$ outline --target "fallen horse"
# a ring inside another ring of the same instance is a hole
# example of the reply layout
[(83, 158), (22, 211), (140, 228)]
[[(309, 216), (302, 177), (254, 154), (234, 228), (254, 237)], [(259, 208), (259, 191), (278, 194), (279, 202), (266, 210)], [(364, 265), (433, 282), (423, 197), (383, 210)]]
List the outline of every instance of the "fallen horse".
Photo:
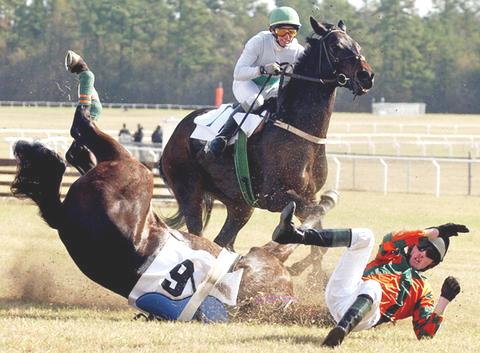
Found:
[(261, 247), (254, 247), (243, 257), (222, 248), (207, 239), (169, 228), (153, 211), (151, 201), (153, 190), (153, 175), (148, 169), (136, 160), (114, 139), (100, 130), (89, 118), (88, 112), (79, 107), (75, 114), (76, 138), (96, 155), (98, 164), (72, 184), (64, 200), (60, 200), (59, 191), (66, 165), (62, 158), (41, 144), (21, 141), (16, 144), (14, 152), (17, 160), (17, 173), (11, 188), (14, 196), (31, 198), (38, 206), (42, 217), (50, 227), (56, 229), (71, 258), (86, 276), (100, 285), (129, 300), (130, 304), (149, 314), (166, 319), (220, 321), (226, 321), (228, 306), (249, 311), (273, 298), (287, 306), (294, 296), (291, 278), (283, 263), (297, 246), (271, 242)]

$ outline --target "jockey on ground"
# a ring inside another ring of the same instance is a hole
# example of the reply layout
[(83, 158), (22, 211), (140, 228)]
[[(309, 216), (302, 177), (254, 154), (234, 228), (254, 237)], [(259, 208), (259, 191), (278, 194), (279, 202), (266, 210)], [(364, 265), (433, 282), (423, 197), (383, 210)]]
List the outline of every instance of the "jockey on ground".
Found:
[[(78, 92), (79, 100), (77, 106), (77, 110), (84, 109), (89, 112), (89, 117), (94, 121), (98, 120), (102, 111), (102, 106), (97, 92), (94, 86), (95, 77), (92, 71), (91, 72), (86, 63), (82, 57), (71, 50), (68, 50), (65, 57), (65, 68), (67, 72), (78, 74), (79, 81)], [(79, 157), (83, 155), (89, 157), (90, 161), (89, 165), (93, 167), (96, 163), (95, 157), (93, 155), (87, 148), (76, 141), (74, 141), (67, 152), (66, 157), (67, 161), (78, 169), (82, 175), (88, 171), (86, 167), (78, 165)], [(71, 136), (75, 138), (73, 131), (75, 130), (75, 119), (71, 129)]]
[(450, 223), (424, 229), (409, 231), (398, 231), (389, 233), (384, 237), (374, 260), (368, 262), (374, 246), (375, 238), (372, 231), (366, 228), (338, 229), (302, 229), (294, 227), (292, 220), (296, 203), (292, 202), (282, 211), (280, 223), (274, 231), (273, 240), (282, 244), (289, 244), (293, 243), (326, 247), (347, 247), (330, 278), (325, 291), (325, 301), (330, 312), (337, 324), (329, 333), (323, 342), (323, 346), (332, 347), (338, 346), (351, 331), (365, 330), (378, 325), (411, 317), (414, 331), (418, 339), (434, 337), (442, 323), (447, 305), (460, 293), (460, 284), (455, 277), (450, 276), (445, 279), (437, 302), (435, 302), (430, 284), (423, 272), (436, 266), (444, 259), (450, 244), (450, 237), (470, 231), (465, 225)]
[(227, 121), (216, 137), (206, 145), (204, 151), (207, 159), (213, 159), (219, 157), (226, 147), (228, 142), (233, 136), (237, 130), (237, 124), (233, 117), (237, 112), (247, 112), (252, 105), (252, 112), (262, 106), (267, 99), (278, 96), (279, 77), (271, 77), (261, 94), (258, 95), (261, 88), (270, 75), (276, 75), (280, 73), (280, 63), (295, 64), (305, 48), (297, 42), (296, 36), (301, 25), (297, 12), (292, 8), (284, 6), (274, 9), (269, 15), (269, 30), (260, 32), (253, 37), (247, 42), (241, 55), (237, 62), (234, 70), (233, 93), (239, 104), (230, 115)]

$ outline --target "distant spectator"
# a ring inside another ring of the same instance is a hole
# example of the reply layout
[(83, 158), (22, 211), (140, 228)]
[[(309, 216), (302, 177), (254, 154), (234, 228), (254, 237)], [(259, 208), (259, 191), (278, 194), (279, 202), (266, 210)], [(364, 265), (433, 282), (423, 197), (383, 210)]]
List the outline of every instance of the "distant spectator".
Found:
[(141, 143), (143, 139), (144, 134), (143, 132), (143, 128), (140, 123), (137, 126), (137, 130), (134, 134), (133, 139), (134, 137), (134, 142), (136, 142)]
[(119, 132), (119, 137), (118, 139), (120, 143), (128, 143), (132, 141), (132, 138), (131, 133), (127, 127), (126, 129), (126, 125), (124, 122), (123, 125)]
[(163, 133), (162, 129), (160, 125), (157, 125), (156, 129), (154, 131), (151, 136), (151, 139), (152, 143), (156, 143), (161, 145), (163, 141)]

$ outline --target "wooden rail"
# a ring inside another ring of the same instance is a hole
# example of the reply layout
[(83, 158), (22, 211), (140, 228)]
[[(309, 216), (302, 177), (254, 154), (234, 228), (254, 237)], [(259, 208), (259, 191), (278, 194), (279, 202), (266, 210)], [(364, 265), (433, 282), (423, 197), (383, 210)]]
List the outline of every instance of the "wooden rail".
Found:
[[(15, 166), (16, 168), (16, 162), (14, 159), (0, 158), (0, 197), (12, 197), (10, 190), (10, 186), (16, 173)], [(158, 173), (154, 173), (154, 188), (153, 201), (175, 201), (174, 197), (171, 194)], [(65, 196), (68, 189), (79, 176), (79, 173), (74, 170), (73, 168), (69, 167), (64, 175), (61, 187), (61, 197)]]

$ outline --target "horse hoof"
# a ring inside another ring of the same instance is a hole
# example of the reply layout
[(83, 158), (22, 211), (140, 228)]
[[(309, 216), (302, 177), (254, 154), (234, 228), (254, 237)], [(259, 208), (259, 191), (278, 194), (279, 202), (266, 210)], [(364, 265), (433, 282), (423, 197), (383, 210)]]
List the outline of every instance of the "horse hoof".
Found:
[(304, 272), (304, 271), (308, 265), (306, 266), (300, 263), (294, 263), (293, 265), (286, 268), (290, 275), (293, 276), (297, 276)]
[(321, 197), (320, 203), (330, 203), (332, 208), (339, 203), (339, 193), (335, 190), (331, 189), (333, 190), (329, 190), (322, 194)]

